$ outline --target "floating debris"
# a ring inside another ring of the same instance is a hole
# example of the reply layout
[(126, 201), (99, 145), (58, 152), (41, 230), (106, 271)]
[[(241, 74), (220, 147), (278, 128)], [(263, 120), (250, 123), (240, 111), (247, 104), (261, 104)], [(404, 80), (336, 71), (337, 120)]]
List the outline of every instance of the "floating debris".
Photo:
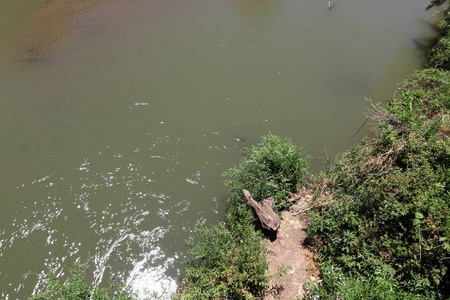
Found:
[(328, 3), (328, 8), (330, 9), (336, 5), (336, 0), (329, 0)]

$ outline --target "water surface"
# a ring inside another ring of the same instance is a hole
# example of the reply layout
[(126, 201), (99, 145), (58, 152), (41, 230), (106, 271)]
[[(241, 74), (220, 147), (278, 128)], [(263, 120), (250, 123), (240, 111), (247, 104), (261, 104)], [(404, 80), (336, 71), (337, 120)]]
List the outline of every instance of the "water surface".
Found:
[(240, 150), (259, 141), (268, 132), (291, 138), (296, 145), (310, 145), (314, 171), (320, 169), (324, 157), (332, 157), (369, 133), (366, 127), (350, 140), (364, 121), (363, 113), (367, 111), (365, 97), (380, 101), (392, 95), (398, 82), (424, 63), (421, 46), (434, 34), (422, 1), (390, 0), (371, 1), (339, 0), (332, 10), (327, 9), (327, 1), (283, 0), (236, 0), (150, 1), (146, 0), (48, 1), (21, 0), (0, 2), (0, 167), (0, 296), (5, 299), (24, 299), (36, 290), (47, 266), (53, 267), (62, 277), (74, 261), (93, 255), (94, 282), (106, 282), (112, 272), (145, 298), (150, 298), (152, 292), (173, 291), (187, 250), (184, 241), (193, 230), (197, 220), (212, 224), (224, 218), (226, 192), (219, 173), (238, 163)]

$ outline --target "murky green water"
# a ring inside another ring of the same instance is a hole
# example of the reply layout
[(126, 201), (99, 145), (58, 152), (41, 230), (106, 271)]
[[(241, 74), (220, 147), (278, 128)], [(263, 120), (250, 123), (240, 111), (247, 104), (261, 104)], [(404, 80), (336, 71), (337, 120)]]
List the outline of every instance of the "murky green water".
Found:
[[(62, 276), (74, 260), (87, 258), (89, 252), (94, 255), (95, 282), (106, 282), (111, 271), (146, 298), (152, 291), (173, 290), (181, 269), (179, 263), (186, 255), (185, 240), (193, 230), (197, 219), (212, 223), (223, 218), (226, 194), (220, 173), (238, 162), (241, 148), (258, 142), (261, 136), (269, 132), (291, 138), (296, 145), (309, 145), (312, 157), (332, 157), (369, 133), (366, 128), (349, 140), (364, 121), (365, 97), (381, 101), (393, 94), (397, 82), (423, 64), (421, 47), (433, 34), (423, 0), (370, 1), (339, 0), (332, 10), (327, 9), (327, 0), (239, 0), (147, 1), (105, 0), (72, 2), (19, 0), (0, 2), (0, 167), (0, 297), (6, 299), (24, 299), (32, 293), (47, 266), (53, 266)], [(321, 167), (321, 159), (312, 162), (315, 171)]]

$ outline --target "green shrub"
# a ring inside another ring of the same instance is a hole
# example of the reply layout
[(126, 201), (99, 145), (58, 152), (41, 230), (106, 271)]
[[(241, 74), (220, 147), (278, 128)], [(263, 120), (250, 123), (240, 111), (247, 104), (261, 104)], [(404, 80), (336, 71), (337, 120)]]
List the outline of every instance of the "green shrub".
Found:
[(450, 67), (450, 39), (446, 37), (440, 39), (438, 43), (433, 49), (430, 56), (430, 64), (435, 68), (444, 69), (448, 70)]
[(227, 201), (230, 205), (231, 218), (239, 218), (243, 220), (252, 220), (254, 217), (252, 211), (246, 203), (242, 193), (242, 189), (248, 190), (258, 202), (272, 196), (275, 200), (274, 210), (278, 212), (281, 208), (280, 203), (285, 200), (293, 193), (297, 191), (299, 186), (305, 183), (306, 179), (306, 171), (309, 166), (307, 160), (304, 156), (304, 148), (300, 149), (293, 145), (289, 139), (283, 139), (274, 135), (270, 134), (263, 137), (261, 143), (246, 150), (243, 154), (243, 158), (238, 166), (230, 169), (223, 173), (223, 177), (226, 178), (225, 184), (228, 189), (230, 196)]
[(247, 225), (233, 231), (228, 230), (224, 223), (209, 227), (198, 225), (197, 230), (201, 240), (195, 244), (192, 237), (188, 242), (191, 257), (186, 261), (187, 269), (183, 284), (180, 288), (181, 292), (174, 299), (255, 299), (255, 296), (262, 296), (265, 290), (268, 279), (265, 273), (268, 266), (267, 261), (263, 253), (264, 247), (260, 241), (260, 237), (255, 231), (253, 227)]
[(68, 278), (62, 283), (56, 277), (55, 273), (50, 269), (48, 273), (42, 291), (29, 299), (32, 300), (54, 300), (58, 299), (65, 300), (132, 300), (137, 298), (131, 294), (122, 286), (111, 281), (108, 287), (101, 288), (97, 286), (93, 286), (85, 282), (84, 277), (89, 267), (89, 263), (80, 264), (76, 263), (69, 272)]
[(427, 116), (440, 112), (444, 109), (450, 109), (450, 77), (447, 70), (440, 70), (433, 68), (418, 71), (414, 76), (409, 77), (404, 83), (404, 88), (409, 90), (420, 89), (424, 92), (423, 101), (419, 103), (422, 107), (421, 111), (415, 110), (418, 113), (422, 112)]

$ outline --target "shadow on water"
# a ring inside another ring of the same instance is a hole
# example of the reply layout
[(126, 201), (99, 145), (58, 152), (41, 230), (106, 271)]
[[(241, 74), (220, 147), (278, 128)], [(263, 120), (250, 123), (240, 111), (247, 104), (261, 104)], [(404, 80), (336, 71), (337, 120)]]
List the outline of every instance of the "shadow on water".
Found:
[[(433, 23), (427, 20), (420, 19), (421, 23), (427, 28), (427, 30), (431, 31), (434, 34), (429, 34), (418, 38), (414, 38), (412, 39), (412, 43), (416, 49), (422, 57), (428, 57), (428, 54), (433, 47), (438, 43), (439, 39), (439, 27), (437, 23)], [(423, 68), (426, 67), (427, 61), (425, 64), (425, 61), (421, 67)]]
[(428, 54), (431, 48), (435, 46), (439, 37), (438, 33), (439, 29), (435, 24), (421, 18), (417, 19), (427, 34), (423, 34), (419, 37), (411, 39), (411, 47), (407, 45), (400, 45), (395, 55), (383, 73), (383, 77), (375, 84), (374, 93), (375, 101), (384, 101), (387, 99), (395, 96), (397, 89), (395, 83), (399, 83), (405, 80), (405, 69), (407, 74), (412, 74), (416, 71), (427, 67), (428, 63)]

